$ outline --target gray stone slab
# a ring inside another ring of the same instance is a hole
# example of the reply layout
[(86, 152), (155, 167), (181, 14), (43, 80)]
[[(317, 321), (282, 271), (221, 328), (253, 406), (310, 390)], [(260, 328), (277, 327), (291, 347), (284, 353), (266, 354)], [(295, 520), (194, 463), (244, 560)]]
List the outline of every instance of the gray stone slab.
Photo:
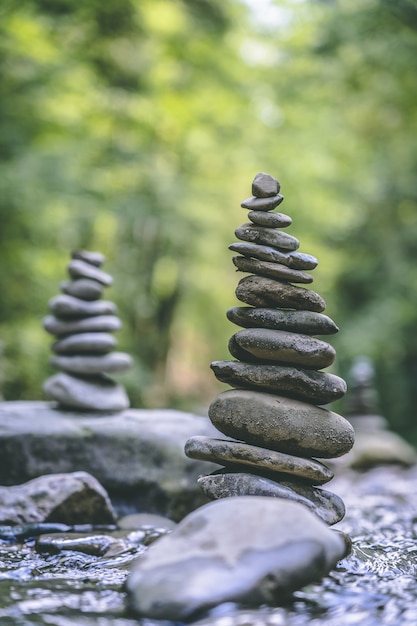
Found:
[(293, 251), (298, 250), (300, 243), (298, 239), (284, 231), (273, 228), (260, 226), (250, 223), (246, 223), (235, 229), (235, 234), (237, 238), (246, 241), (255, 243), (260, 245), (264, 245), (286, 250)]
[(61, 294), (49, 300), (49, 309), (52, 314), (59, 318), (69, 318), (86, 316), (109, 315), (114, 315), (117, 311), (117, 307), (113, 302), (102, 300), (93, 301), (89, 302), (66, 294)]
[(266, 227), (275, 228), (285, 228), (291, 225), (292, 221), (291, 217), (285, 214), (277, 212), (255, 210), (251, 210), (248, 214), (248, 218), (255, 224)]
[(324, 300), (320, 295), (313, 291), (284, 282), (261, 276), (250, 275), (243, 278), (239, 281), (235, 292), (238, 299), (243, 302), (252, 306), (264, 308), (268, 307), (291, 308), (299, 310), (308, 310), (321, 313), (326, 309), (326, 304)]
[(70, 373), (92, 375), (103, 373), (117, 373), (126, 371), (132, 365), (132, 358), (128, 354), (120, 352), (112, 352), (107, 354), (98, 356), (84, 356), (80, 355), (70, 356), (54, 356), (49, 359), (50, 364), (57, 368)]
[[(241, 207), (245, 209), (268, 212), (279, 206), (285, 197), (280, 194), (275, 195), (270, 197), (260, 198), (253, 196), (246, 199), (241, 203)], [(292, 222), (291, 218), (289, 218), (291, 221)]]
[(245, 327), (264, 328), (268, 328), (313, 335), (325, 335), (337, 333), (339, 329), (332, 319), (323, 314), (310, 311), (300, 310), (284, 310), (272, 308), (234, 307), (228, 310), (226, 314), (229, 321), (237, 325)]
[(267, 277), (278, 280), (282, 280), (297, 283), (305, 283), (305, 284), (313, 282), (313, 276), (307, 273), (292, 269), (282, 264), (263, 261), (245, 256), (234, 256), (232, 260), (237, 269), (241, 271)]
[(98, 315), (77, 319), (60, 319), (54, 316), (46, 316), (43, 320), (43, 325), (46, 331), (55, 336), (63, 336), (76, 333), (93, 332), (114, 332), (118, 330), (122, 327), (122, 323), (118, 317), (114, 315)]
[(83, 300), (97, 300), (103, 295), (104, 285), (94, 280), (81, 278), (77, 280), (63, 281), (60, 285), (61, 291), (68, 295), (70, 295)]
[(286, 253), (272, 247), (252, 243), (240, 242), (236, 242), (229, 246), (230, 250), (237, 252), (245, 256), (256, 258), (266, 261), (281, 263), (295, 269), (304, 270), (312, 270), (317, 266), (318, 262), (316, 258), (310, 255), (296, 251)]
[(113, 278), (107, 273), (103, 271), (94, 265), (90, 263), (80, 259), (73, 259), (67, 266), (70, 276), (75, 279), (80, 278), (86, 278), (90, 279), (95, 280), (105, 286), (110, 286), (113, 282)]
[(52, 345), (52, 350), (57, 354), (71, 355), (80, 354), (103, 354), (109, 352), (115, 348), (117, 341), (110, 333), (96, 332), (91, 332), (89, 333), (76, 333), (59, 340)]
[(103, 375), (99, 376), (90, 376), (84, 379), (69, 374), (65, 372), (61, 372), (45, 380), (43, 390), (47, 398), (54, 400), (62, 407), (79, 410), (103, 411), (116, 412), (129, 408), (129, 400), (124, 387), (118, 384), (114, 381)]

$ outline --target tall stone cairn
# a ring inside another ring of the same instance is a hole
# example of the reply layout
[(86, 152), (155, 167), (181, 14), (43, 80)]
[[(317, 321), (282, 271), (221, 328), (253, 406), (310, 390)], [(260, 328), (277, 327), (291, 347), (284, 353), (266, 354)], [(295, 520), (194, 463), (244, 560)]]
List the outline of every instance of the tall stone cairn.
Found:
[(333, 374), (320, 371), (334, 363), (335, 351), (331, 345), (314, 335), (331, 335), (339, 330), (336, 325), (324, 312), (326, 304), (318, 293), (296, 285), (312, 283), (313, 277), (306, 271), (315, 269), (318, 262), (313, 256), (298, 252), (299, 241), (284, 230), (293, 222), (288, 215), (272, 211), (283, 201), (279, 182), (268, 174), (258, 173), (252, 184), (252, 196), (242, 202), (241, 206), (248, 211), (249, 222), (237, 228), (235, 234), (240, 241), (231, 245), (230, 249), (239, 254), (232, 259), (237, 270), (250, 274), (240, 280), (235, 292), (238, 299), (246, 305), (231, 308), (227, 312), (228, 320), (243, 328), (231, 336), (228, 349), (235, 360), (212, 362), (211, 367), (217, 379), (234, 388), (219, 394), (209, 406), (209, 416), (214, 426), (229, 439), (196, 436), (186, 441), (185, 452), (189, 457), (215, 462), (225, 467), (198, 479), (202, 491), (211, 499), (243, 495), (258, 495), (285, 498), (303, 503), (330, 525), (342, 520), (345, 512), (344, 503), (338, 495), (319, 487), (333, 478), (333, 472), (318, 459), (339, 457), (350, 450), (354, 441), (353, 427), (345, 418), (320, 406), (341, 398), (346, 392), (346, 381)]
[(117, 308), (115, 303), (101, 299), (105, 288), (110, 286), (113, 281), (112, 277), (100, 268), (106, 258), (99, 252), (80, 250), (72, 253), (72, 259), (68, 265), (69, 280), (61, 283), (61, 294), (51, 299), (49, 303), (49, 310), (51, 314), (44, 318), (43, 325), (46, 331), (55, 336), (57, 340), (52, 346), (53, 356), (49, 362), (61, 372), (45, 380), (43, 389), (47, 397), (56, 401), (61, 408), (94, 411), (121, 411), (129, 407), (129, 400), (123, 387), (115, 382), (107, 375), (124, 371), (131, 366), (131, 357), (125, 353), (113, 351), (117, 342), (111, 333), (120, 329), (121, 323), (117, 315)]

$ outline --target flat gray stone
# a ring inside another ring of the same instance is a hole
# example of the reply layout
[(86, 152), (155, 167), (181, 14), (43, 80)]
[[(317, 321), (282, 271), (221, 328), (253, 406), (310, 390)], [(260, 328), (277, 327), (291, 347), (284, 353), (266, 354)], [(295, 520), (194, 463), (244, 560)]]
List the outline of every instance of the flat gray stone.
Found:
[(65, 294), (70, 295), (83, 300), (97, 300), (102, 296), (104, 288), (102, 284), (94, 280), (81, 278), (81, 279), (61, 282), (60, 287)]
[(252, 183), (252, 192), (253, 196), (260, 197), (270, 197), (276, 195), (280, 190), (280, 184), (277, 179), (266, 173), (260, 171), (255, 177)]
[(320, 295), (313, 291), (284, 282), (275, 280), (262, 276), (254, 276), (250, 275), (243, 278), (239, 281), (235, 292), (238, 299), (252, 306), (259, 307), (273, 307), (290, 308), (314, 311), (319, 313), (324, 311), (326, 307), (326, 303)]
[(187, 458), (184, 453), (185, 441), (195, 435), (220, 436), (207, 417), (179, 411), (162, 409), (154, 410), (128, 409), (118, 413), (60, 410), (51, 402), (22, 402), (0, 402), (0, 484), (9, 486), (23, 483), (41, 475), (74, 472), (82, 468), (97, 479), (108, 493), (119, 516), (128, 512), (146, 511), (163, 515), (177, 521), (207, 500), (196, 483), (198, 476), (217, 469), (218, 465)]
[(60, 319), (53, 316), (46, 316), (43, 320), (43, 326), (48, 333), (57, 336), (62, 336), (76, 333), (93, 332), (114, 332), (118, 330), (122, 327), (122, 323), (118, 317), (113, 315), (99, 315), (78, 319)]
[[(269, 197), (259, 198), (255, 196), (252, 196), (246, 199), (241, 203), (241, 207), (247, 209), (266, 212), (272, 210), (278, 206), (284, 200), (284, 196), (278, 194)], [(292, 222), (291, 218), (287, 218), (291, 220), (290, 224)]]
[(50, 364), (57, 368), (70, 373), (91, 375), (103, 373), (116, 373), (125, 371), (131, 366), (132, 362), (130, 355), (120, 352), (112, 352), (107, 354), (99, 356), (54, 356), (49, 359)]
[(87, 316), (108, 315), (114, 315), (117, 311), (117, 307), (113, 302), (102, 300), (93, 301), (89, 302), (66, 294), (61, 294), (49, 300), (49, 309), (51, 313), (60, 318), (66, 318)]
[(217, 396), (209, 407), (209, 416), (215, 427), (227, 436), (255, 445), (299, 456), (325, 458), (337, 457), (347, 453), (352, 448), (354, 441), (354, 432), (350, 423), (340, 415), (317, 406), (281, 396), (256, 391), (242, 390), (228, 390)]
[(74, 259), (78, 259), (89, 263), (93, 265), (98, 267), (102, 265), (105, 261), (105, 257), (102, 253), (95, 251), (77, 250), (72, 252), (71, 257)]
[(261, 245), (270, 246), (285, 250), (294, 251), (298, 249), (300, 244), (299, 240), (286, 232), (273, 228), (260, 226), (250, 223), (246, 223), (235, 229), (235, 234), (238, 239), (255, 243)]
[(116, 515), (106, 491), (94, 477), (83, 471), (64, 474), (52, 474), (41, 476), (23, 484), (12, 486), (0, 486), (0, 524), (7, 525), (38, 523), (61, 523), (70, 525), (81, 524), (114, 524), (116, 520)]
[(334, 361), (336, 354), (335, 349), (328, 343), (312, 336), (278, 330), (259, 328), (251, 328), (238, 331), (233, 338), (240, 348), (257, 359), (285, 363), (289, 363), (315, 369), (321, 369), (330, 366)]
[(317, 266), (318, 262), (316, 258), (310, 255), (296, 251), (286, 253), (274, 248), (258, 244), (242, 242), (236, 242), (228, 246), (230, 250), (237, 252), (245, 256), (256, 258), (266, 261), (281, 263), (291, 268), (303, 270), (312, 270)]
[(270, 478), (243, 472), (232, 472), (222, 473), (220, 469), (216, 474), (199, 477), (198, 483), (204, 494), (211, 499), (248, 496), (263, 496), (275, 498), (281, 498), (298, 502), (308, 508), (327, 524), (332, 525), (340, 521), (345, 516), (345, 508), (342, 499), (334, 493), (314, 487), (299, 484), (294, 481), (276, 481)]
[(117, 342), (113, 336), (108, 333), (95, 332), (93, 333), (77, 333), (66, 337), (56, 342), (52, 345), (52, 350), (57, 354), (67, 354), (71, 355), (78, 354), (103, 354), (109, 352), (115, 348)]
[(203, 611), (227, 602), (241, 603), (253, 606), (267, 604), (276, 605), (287, 600), (289, 594), (311, 582), (316, 582), (326, 575), (347, 552), (346, 545), (340, 533), (333, 531), (303, 505), (283, 499), (255, 496), (236, 498), (226, 498), (209, 503), (187, 516), (172, 532), (151, 545), (132, 567), (126, 585), (129, 609), (139, 617), (180, 622), (189, 621)]
[(106, 376), (97, 376), (84, 379), (73, 376), (64, 372), (61, 372), (49, 378), (44, 382), (43, 389), (46, 397), (57, 402), (63, 407), (79, 410), (106, 411), (112, 412), (121, 411), (129, 407), (129, 400), (124, 388)]
[(241, 256), (236, 256), (231, 259), (238, 270), (275, 279), (298, 283), (309, 283), (313, 282), (313, 278), (310, 274), (289, 268), (287, 266), (277, 263), (267, 262), (252, 258)]
[(187, 441), (185, 447), (185, 454), (191, 458), (215, 462), (225, 466), (236, 465), (255, 467), (266, 472), (292, 475), (314, 484), (324, 484), (333, 478), (333, 472), (320, 462), (313, 460), (286, 454), (237, 441), (200, 436), (194, 436)]
[(293, 311), (270, 308), (234, 307), (228, 310), (226, 314), (229, 321), (237, 325), (245, 327), (268, 328), (313, 335), (326, 335), (338, 332), (338, 328), (332, 319), (323, 314), (310, 311), (300, 310)]
[[(266, 227), (273, 228), (286, 228), (292, 224), (292, 219), (287, 215), (282, 213), (266, 211), (261, 211), (251, 210), (248, 214), (248, 218), (255, 224)], [(259, 199), (256, 200), (259, 202)]]
[(88, 262), (78, 259), (73, 259), (68, 265), (68, 271), (71, 277), (75, 279), (80, 278), (85, 278), (94, 280), (100, 283), (105, 286), (110, 286), (113, 282), (113, 278), (107, 273), (103, 271), (94, 265)]
[(333, 402), (344, 396), (347, 390), (346, 382), (341, 378), (333, 374), (281, 365), (255, 364), (236, 361), (219, 361), (211, 363), (211, 368), (218, 380), (235, 388), (252, 389), (270, 392), (292, 397), (307, 402), (320, 405)]

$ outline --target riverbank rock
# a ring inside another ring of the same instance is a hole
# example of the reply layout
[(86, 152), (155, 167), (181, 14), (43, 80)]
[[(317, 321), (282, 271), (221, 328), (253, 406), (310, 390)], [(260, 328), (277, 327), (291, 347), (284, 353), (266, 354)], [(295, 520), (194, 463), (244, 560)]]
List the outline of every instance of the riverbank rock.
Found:
[(346, 544), (341, 534), (332, 530), (301, 504), (281, 499), (254, 496), (227, 498), (209, 503), (190, 514), (168, 535), (164, 536), (149, 548), (132, 567), (126, 586), (130, 608), (138, 617), (177, 621), (188, 620), (205, 610), (226, 602), (242, 603), (246, 605), (275, 604), (283, 602), (293, 591), (324, 577), (347, 552)]
[[(182, 451), (188, 438), (197, 433), (203, 436), (219, 437), (219, 433), (206, 417), (174, 410), (147, 410), (129, 409), (115, 414), (60, 410), (51, 402), (0, 402), (0, 485), (17, 485), (46, 474), (69, 473), (82, 470), (94, 476), (107, 491), (119, 515), (143, 511), (161, 514), (178, 521), (191, 511), (208, 500), (197, 485), (197, 477), (205, 471), (207, 462), (188, 459)], [(218, 468), (214, 463), (212, 469)]]
[(114, 524), (116, 520), (116, 515), (106, 491), (94, 477), (82, 471), (68, 474), (54, 474), (42, 476), (23, 484), (8, 487), (0, 486), (0, 525), (16, 525), (40, 522), (51, 523), (59, 523), (71, 525), (78, 524)]

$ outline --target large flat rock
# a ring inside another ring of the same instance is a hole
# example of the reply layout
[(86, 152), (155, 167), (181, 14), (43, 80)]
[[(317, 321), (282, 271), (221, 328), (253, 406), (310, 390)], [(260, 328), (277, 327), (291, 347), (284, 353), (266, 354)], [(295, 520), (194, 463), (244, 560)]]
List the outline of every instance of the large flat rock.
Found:
[(198, 475), (218, 469), (217, 465), (187, 458), (184, 453), (185, 441), (195, 435), (219, 436), (218, 432), (206, 417), (174, 410), (148, 410), (130, 409), (114, 414), (68, 411), (57, 410), (52, 402), (0, 402), (0, 484), (5, 486), (20, 484), (42, 475), (80, 471), (87, 472), (96, 478), (108, 492), (117, 511), (121, 513), (145, 510), (166, 515), (177, 521), (189, 512), (208, 501), (197, 485)]

